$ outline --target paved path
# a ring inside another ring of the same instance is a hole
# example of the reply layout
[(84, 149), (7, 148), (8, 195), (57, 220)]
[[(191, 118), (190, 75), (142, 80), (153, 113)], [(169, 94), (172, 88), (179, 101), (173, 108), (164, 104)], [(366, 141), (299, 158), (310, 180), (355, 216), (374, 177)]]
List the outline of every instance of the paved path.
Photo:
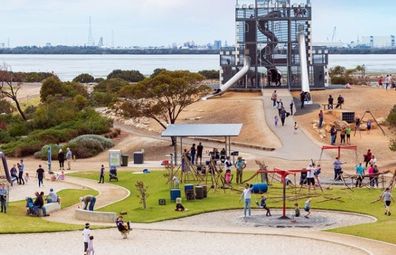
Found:
[[(268, 152), (269, 156), (295, 161), (303, 160), (306, 161), (319, 158), (321, 150), (321, 146), (317, 144), (301, 129), (301, 124), (297, 132), (294, 131), (294, 119), (292, 115), (286, 118), (285, 126), (283, 128), (279, 119), (278, 127), (275, 126), (274, 121), (274, 116), (278, 114), (278, 110), (272, 106), (272, 102), (271, 98), (273, 91), (271, 90), (262, 90), (265, 115), (267, 124), (274, 133), (278, 136), (282, 143), (282, 147), (272, 152)], [(285, 89), (277, 90), (278, 99), (282, 99), (286, 111), (290, 112), (290, 104), (293, 100), (292, 96), (289, 91)], [(321, 159), (329, 159), (328, 155), (324, 155)]]
[[(95, 205), (95, 209), (99, 209), (127, 198), (131, 194), (128, 190), (120, 186), (108, 183), (100, 184), (96, 181), (87, 179), (72, 177), (67, 176), (67, 182), (89, 188), (95, 190), (99, 192), (98, 197), (96, 195), (97, 201)], [(85, 222), (74, 219), (74, 212), (81, 204), (77, 204), (72, 206), (51, 214), (50, 216), (44, 219), (49, 221), (60, 222), (70, 224), (79, 224), (83, 225)]]

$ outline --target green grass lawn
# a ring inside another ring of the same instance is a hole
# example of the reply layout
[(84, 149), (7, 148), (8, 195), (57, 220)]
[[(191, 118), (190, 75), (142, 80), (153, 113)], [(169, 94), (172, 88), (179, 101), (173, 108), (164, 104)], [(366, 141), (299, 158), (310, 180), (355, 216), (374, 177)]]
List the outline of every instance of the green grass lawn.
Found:
[[(19, 201), (17, 202), (11, 202), (8, 209), (7, 214), (0, 213), (0, 234), (11, 233), (32, 233), (51, 232), (64, 231), (77, 230), (82, 229), (83, 226), (50, 222), (45, 220), (45, 218), (34, 217), (26, 215), (26, 201)], [(89, 194), (97, 194), (97, 192), (92, 190), (64, 190), (57, 193), (62, 198), (62, 208), (66, 208), (74, 204), (78, 203), (80, 197)]]
[[(229, 190), (224, 191), (220, 189), (215, 192), (211, 190), (205, 200), (183, 201), (184, 206), (190, 210), (183, 212), (174, 212), (175, 204), (170, 201), (169, 185), (165, 183), (167, 179), (163, 176), (165, 172), (154, 172), (150, 174), (140, 175), (133, 174), (126, 172), (119, 172), (119, 183), (113, 183), (125, 187), (131, 191), (131, 196), (122, 201), (103, 208), (102, 211), (110, 211), (117, 212), (124, 211), (128, 212), (127, 219), (136, 222), (147, 223), (183, 217), (212, 211), (221, 210), (242, 208), (242, 203), (239, 201), (240, 193)], [(378, 202), (373, 204), (371, 202), (377, 199), (382, 192), (378, 190), (358, 189), (353, 192), (339, 188), (334, 188), (330, 190), (325, 190), (324, 195), (334, 197), (342, 197), (345, 203), (334, 201), (319, 203), (318, 202), (323, 201), (324, 197), (317, 197), (313, 198), (312, 203), (314, 209), (323, 209), (362, 213), (376, 217), (379, 222), (330, 230), (333, 232), (342, 233), (365, 237), (384, 241), (392, 243), (396, 243), (396, 206), (393, 204), (394, 214), (390, 217), (384, 215), (382, 202)], [(138, 198), (135, 184), (138, 180), (143, 181), (148, 188), (148, 208), (143, 210)], [(282, 206), (279, 198), (281, 194), (280, 186), (276, 185), (275, 187), (270, 187), (268, 194), (268, 205), (273, 208)], [(72, 175), (96, 180), (98, 178), (97, 173), (89, 172), (85, 172)], [(158, 199), (165, 198), (167, 203), (164, 207), (158, 204)], [(287, 195), (292, 196), (295, 190), (290, 188)], [(253, 195), (253, 202), (261, 197), (258, 195)], [(302, 208), (305, 198), (298, 201)], [(287, 205), (291, 207), (295, 203), (289, 201)], [(246, 172), (245, 177), (251, 174)], [(258, 179), (251, 182), (259, 182)], [(394, 195), (396, 198), (396, 191)]]

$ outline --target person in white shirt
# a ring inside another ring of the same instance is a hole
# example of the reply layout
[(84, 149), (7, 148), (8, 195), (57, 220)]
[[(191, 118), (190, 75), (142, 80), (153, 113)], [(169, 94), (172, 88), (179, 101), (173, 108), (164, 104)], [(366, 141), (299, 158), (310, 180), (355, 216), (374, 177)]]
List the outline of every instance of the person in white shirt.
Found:
[(91, 233), (90, 226), (90, 225), (91, 224), (87, 223), (86, 222), (84, 230), (82, 232), (83, 239), (84, 245), (84, 254), (86, 255), (87, 253), (88, 245)]
[(89, 237), (87, 252), (85, 253), (88, 255), (93, 255), (95, 254), (93, 244), (94, 237), (92, 236)]
[(229, 156), (227, 156), (225, 163), (224, 161), (224, 166), (226, 170), (230, 170), (231, 172), (231, 166), (232, 168), (233, 164), (231, 161)]
[(67, 166), (67, 170), (71, 170), (71, 166), (72, 154), (72, 150), (71, 152), (70, 148), (67, 148), (66, 156)]
[(311, 164), (306, 168), (307, 172), (307, 181), (308, 187), (308, 191), (309, 193), (311, 189), (311, 185), (315, 190), (315, 167)]
[(243, 198), (244, 202), (244, 215), (245, 219), (248, 215), (250, 218), (251, 214), (251, 201), (252, 187), (254, 186), (247, 184), (246, 184), (245, 188), (242, 194), (241, 195), (240, 202)]

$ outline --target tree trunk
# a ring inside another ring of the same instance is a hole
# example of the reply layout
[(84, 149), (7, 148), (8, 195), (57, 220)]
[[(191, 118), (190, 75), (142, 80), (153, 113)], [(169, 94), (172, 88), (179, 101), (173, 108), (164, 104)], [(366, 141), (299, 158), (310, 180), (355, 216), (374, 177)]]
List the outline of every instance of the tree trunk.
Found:
[(18, 111), (21, 116), (22, 117), (25, 122), (27, 119), (22, 109), (21, 108), (21, 107), (18, 100), (16, 98), (12, 98), (12, 99), (15, 103)]

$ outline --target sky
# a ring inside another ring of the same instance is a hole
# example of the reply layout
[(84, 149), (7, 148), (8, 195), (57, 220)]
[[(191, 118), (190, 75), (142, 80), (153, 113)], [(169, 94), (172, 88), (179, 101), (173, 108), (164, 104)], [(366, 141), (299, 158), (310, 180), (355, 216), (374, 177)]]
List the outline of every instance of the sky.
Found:
[[(64, 0), (0, 0), (0, 45), (9, 41), (11, 47), (23, 45), (44, 45), (48, 43), (55, 45), (83, 45), (88, 43), (89, 17), (92, 16), (92, 29), (93, 39), (97, 42), (102, 36), (106, 45), (110, 46), (114, 37), (114, 46), (149, 46), (170, 45), (174, 42), (180, 43), (192, 40), (202, 45), (218, 39), (227, 40), (229, 44), (233, 44), (235, 40), (235, 0)], [(336, 40), (341, 40), (345, 42), (356, 41), (358, 36), (373, 35), (382, 36), (396, 34), (396, 17), (394, 13), (396, 6), (396, 0), (311, 0), (313, 8), (313, 42), (323, 42), (332, 36), (333, 27), (337, 27)], [(303, 2), (303, 0), (291, 1), (294, 2)]]

